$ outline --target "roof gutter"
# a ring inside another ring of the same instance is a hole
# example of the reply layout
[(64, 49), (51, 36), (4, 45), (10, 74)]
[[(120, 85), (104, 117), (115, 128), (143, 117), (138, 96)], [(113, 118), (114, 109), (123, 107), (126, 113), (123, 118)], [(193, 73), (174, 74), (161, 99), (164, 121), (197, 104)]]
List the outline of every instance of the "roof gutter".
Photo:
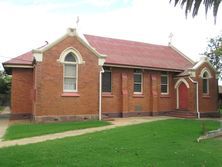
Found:
[(181, 72), (185, 70), (173, 69), (159, 68), (146, 67), (142, 66), (137, 66), (131, 65), (133, 66), (129, 65), (124, 65), (112, 64), (106, 63), (102, 66), (114, 67), (125, 68), (129, 68), (136, 69), (134, 68), (139, 69), (144, 69), (148, 70), (161, 71), (177, 72)]
[(3, 62), (3, 67), (6, 68), (33, 68), (33, 65), (24, 65), (10, 64), (4, 64)]
[(198, 82), (193, 80), (191, 77), (188, 77), (192, 83), (196, 84), (196, 110), (198, 118), (199, 120), (200, 118), (199, 105), (199, 95), (198, 90), (199, 86), (198, 88)]

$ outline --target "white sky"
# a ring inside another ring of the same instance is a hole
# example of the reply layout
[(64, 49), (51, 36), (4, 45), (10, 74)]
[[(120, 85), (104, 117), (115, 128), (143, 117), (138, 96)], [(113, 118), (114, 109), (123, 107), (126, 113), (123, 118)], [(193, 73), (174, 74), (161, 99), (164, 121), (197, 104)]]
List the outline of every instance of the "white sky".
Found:
[(206, 20), (203, 5), (197, 17), (193, 19), (190, 14), (186, 20), (183, 10), (179, 7), (174, 8), (173, 4), (169, 4), (169, 0), (82, 0), (25, 0), (8, 0), (6, 1), (0, 0), (0, 63), (17, 56), (25, 52), (43, 45), (47, 41), (52, 42), (65, 33), (68, 27), (75, 27), (76, 17), (80, 17), (79, 28), (83, 33), (102, 36), (140, 41), (150, 43), (167, 45), (169, 40), (168, 37), (171, 32), (174, 34), (172, 44), (189, 57), (196, 61), (200, 58), (199, 54), (204, 52), (209, 38), (214, 37), (220, 34), (222, 29), (222, 12), (219, 8), (217, 23), (215, 26), (211, 10)]

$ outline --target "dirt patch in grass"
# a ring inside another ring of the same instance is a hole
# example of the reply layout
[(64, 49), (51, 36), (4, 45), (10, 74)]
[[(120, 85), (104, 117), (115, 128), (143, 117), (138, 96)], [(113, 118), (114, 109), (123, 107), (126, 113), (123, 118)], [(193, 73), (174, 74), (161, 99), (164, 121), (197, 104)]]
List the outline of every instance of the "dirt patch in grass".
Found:
[(50, 123), (26, 123), (15, 123), (10, 125), (6, 132), (5, 136), (3, 137), (5, 141), (6, 140), (10, 140), (23, 138), (37, 136), (48, 134), (50, 134), (67, 131), (72, 130), (82, 129), (94, 127), (98, 127), (103, 126), (110, 125), (110, 123), (105, 121), (82, 121), (80, 122), (70, 122)]

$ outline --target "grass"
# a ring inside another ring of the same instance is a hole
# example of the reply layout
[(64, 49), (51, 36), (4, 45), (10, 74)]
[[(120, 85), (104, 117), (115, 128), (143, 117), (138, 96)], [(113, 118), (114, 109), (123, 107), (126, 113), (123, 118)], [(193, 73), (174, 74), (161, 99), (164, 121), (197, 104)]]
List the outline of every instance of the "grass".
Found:
[[(207, 166), (214, 167), (222, 166), (222, 140), (216, 139), (207, 140), (197, 144), (196, 140), (202, 132), (201, 121), (189, 120), (166, 120), (164, 121), (159, 121), (130, 126), (122, 127), (95, 133), (75, 137), (71, 137), (34, 144), (4, 148), (0, 149), (0, 166), (73, 166), (80, 167), (78, 166), (90, 167), (94, 166), (99, 167), (117, 167), (121, 166), (134, 167), (187, 167), (194, 167), (198, 166), (203, 167)], [(219, 123), (214, 121), (205, 121), (206, 125), (209, 130), (217, 129), (219, 127)]]
[(4, 107), (2, 106), (0, 106), (0, 111), (1, 113), (4, 109)]
[(28, 137), (37, 136), (42, 135), (49, 134), (71, 130), (82, 129), (93, 127), (97, 127), (101, 126), (110, 125), (110, 123), (103, 121), (83, 121), (79, 122), (72, 122), (54, 123), (36, 124), (36, 123), (16, 124), (11, 125), (7, 130), (5, 136), (3, 137), (5, 141), (6, 140), (10, 140), (23, 138)]

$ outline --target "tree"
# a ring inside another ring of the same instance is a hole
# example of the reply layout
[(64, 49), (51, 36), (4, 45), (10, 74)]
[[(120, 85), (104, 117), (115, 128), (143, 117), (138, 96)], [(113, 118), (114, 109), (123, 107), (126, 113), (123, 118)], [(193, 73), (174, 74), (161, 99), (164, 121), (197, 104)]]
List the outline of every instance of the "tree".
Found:
[(0, 94), (9, 94), (10, 93), (11, 85), (11, 77), (7, 75), (4, 71), (0, 71)]
[(222, 79), (222, 34), (214, 38), (211, 38), (208, 43), (208, 45), (205, 52), (204, 53), (205, 56), (207, 56), (212, 64), (216, 69), (219, 73), (219, 78)]
[[(218, 10), (221, 0), (174, 0), (174, 6), (177, 6), (179, 3), (181, 7), (185, 6), (185, 15), (187, 16), (188, 13), (192, 11), (192, 16), (194, 17), (198, 14), (199, 8), (202, 2), (205, 7), (205, 11), (206, 15), (208, 13), (208, 9), (212, 7), (213, 7), (213, 15), (215, 19), (216, 22), (216, 18)], [(173, 0), (170, 0), (170, 4), (172, 1)]]

